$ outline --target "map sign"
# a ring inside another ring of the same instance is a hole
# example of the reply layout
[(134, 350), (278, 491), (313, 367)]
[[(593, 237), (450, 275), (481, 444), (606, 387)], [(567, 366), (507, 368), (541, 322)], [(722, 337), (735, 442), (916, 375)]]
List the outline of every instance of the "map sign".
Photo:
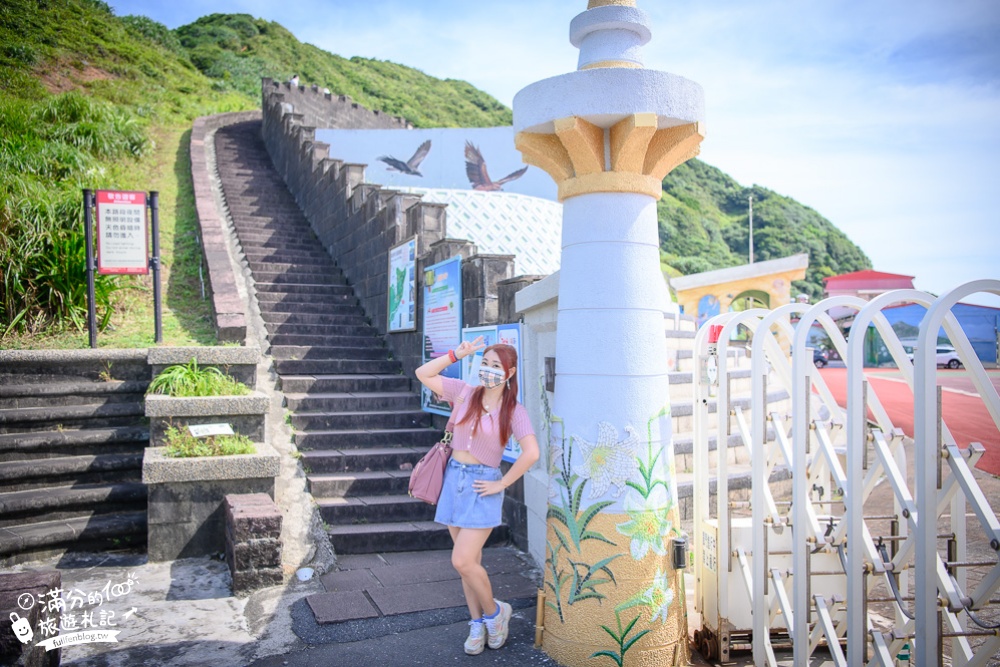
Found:
[(416, 273), (416, 236), (390, 249), (389, 253), (388, 290), (388, 332), (414, 331), (416, 327)]

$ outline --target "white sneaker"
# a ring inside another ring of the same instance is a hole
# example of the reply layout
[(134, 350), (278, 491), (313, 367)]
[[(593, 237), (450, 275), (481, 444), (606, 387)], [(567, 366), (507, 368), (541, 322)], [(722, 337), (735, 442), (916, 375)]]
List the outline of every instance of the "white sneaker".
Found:
[(484, 651), (486, 642), (486, 624), (480, 619), (469, 621), (470, 631), (469, 635), (464, 645), (465, 652), (470, 655), (478, 655)]
[(494, 618), (484, 618), (486, 629), (488, 636), (488, 646), (492, 649), (498, 649), (503, 646), (507, 638), (509, 629), (509, 623), (512, 613), (512, 608), (510, 604), (501, 601), (495, 600), (498, 607), (499, 611)]

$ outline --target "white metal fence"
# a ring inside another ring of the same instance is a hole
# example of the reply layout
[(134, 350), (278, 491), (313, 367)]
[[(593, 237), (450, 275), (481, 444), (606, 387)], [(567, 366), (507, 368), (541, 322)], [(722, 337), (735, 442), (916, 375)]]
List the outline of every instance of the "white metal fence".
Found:
[[(938, 298), (911, 289), (888, 293), (867, 302), (854, 297), (832, 297), (813, 306), (795, 303), (771, 311), (758, 309), (720, 315), (706, 322), (695, 337), (695, 354), (700, 363), (694, 378), (694, 547), (697, 566), (696, 608), (703, 620), (696, 634), (702, 654), (728, 661), (731, 650), (751, 646), (755, 665), (776, 665), (775, 647), (791, 647), (795, 665), (805, 665), (820, 647), (836, 665), (941, 665), (946, 652), (954, 665), (985, 665), (1000, 652), (997, 591), (1000, 586), (1000, 523), (971, 470), (985, 450), (978, 442), (960, 450), (942, 417), (935, 350), (942, 325), (994, 422), (1000, 427), (1000, 398), (950, 309), (962, 298), (977, 292), (1000, 293), (1000, 281), (976, 281)], [(915, 431), (912, 448), (863, 374), (865, 335), (873, 325), (914, 396)], [(814, 364), (808, 341), (811, 326), (819, 324), (847, 366), (847, 408), (840, 408)], [(733, 424), (752, 461), (752, 492), (749, 518), (742, 503), (730, 503), (724, 442)], [(744, 344), (751, 357), (752, 402), (749, 419), (732, 399), (728, 382), (733, 370), (730, 338), (742, 330), (753, 340)], [(882, 310), (903, 302), (927, 306), (912, 363)], [(967, 558), (967, 512), (981, 525), (991, 556), (974, 563)], [(792, 396), (790, 414), (769, 409), (767, 392), (779, 386)], [(718, 440), (718, 462), (713, 475), (709, 467), (709, 443), (713, 429)], [(853, 324), (846, 340), (833, 314), (853, 313)], [(709, 506), (709, 477), (718, 478), (715, 508)], [(791, 491), (781, 479), (780, 471), (791, 472)], [(714, 430), (709, 408), (712, 393), (716, 403)], [(974, 567), (979, 574), (972, 586), (966, 572)], [(909, 475), (908, 454), (914, 459), (914, 476)]]

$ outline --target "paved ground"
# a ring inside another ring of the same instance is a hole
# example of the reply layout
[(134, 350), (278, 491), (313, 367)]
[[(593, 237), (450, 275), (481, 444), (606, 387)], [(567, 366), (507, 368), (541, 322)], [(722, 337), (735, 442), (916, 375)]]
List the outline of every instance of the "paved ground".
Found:
[[(938, 384), (944, 388), (943, 397), (944, 419), (959, 445), (964, 447), (971, 442), (981, 442), (987, 450), (976, 467), (994, 475), (1000, 475), (1000, 432), (982, 401), (976, 393), (968, 374), (964, 369), (953, 370), (938, 369)], [(897, 369), (867, 369), (866, 374), (874, 390), (896, 426), (912, 438), (914, 433), (913, 394)], [(847, 369), (828, 367), (819, 371), (840, 405), (846, 405)], [(1000, 392), (1000, 370), (988, 370), (993, 386)]]

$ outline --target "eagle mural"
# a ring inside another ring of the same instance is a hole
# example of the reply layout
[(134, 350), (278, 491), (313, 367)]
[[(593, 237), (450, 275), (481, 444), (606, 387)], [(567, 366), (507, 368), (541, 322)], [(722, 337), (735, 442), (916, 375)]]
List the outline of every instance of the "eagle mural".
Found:
[(481, 191), (501, 191), (503, 185), (519, 178), (528, 170), (527, 166), (510, 174), (495, 182), (490, 179), (484, 158), (477, 147), (467, 140), (465, 147), (466, 169), (467, 176), (474, 190)]
[(431, 141), (427, 140), (419, 146), (413, 155), (408, 161), (404, 162), (392, 156), (379, 156), (377, 159), (387, 164), (387, 171), (397, 171), (409, 175), (423, 177), (422, 173), (418, 170), (419, 164), (425, 159), (431, 148)]

